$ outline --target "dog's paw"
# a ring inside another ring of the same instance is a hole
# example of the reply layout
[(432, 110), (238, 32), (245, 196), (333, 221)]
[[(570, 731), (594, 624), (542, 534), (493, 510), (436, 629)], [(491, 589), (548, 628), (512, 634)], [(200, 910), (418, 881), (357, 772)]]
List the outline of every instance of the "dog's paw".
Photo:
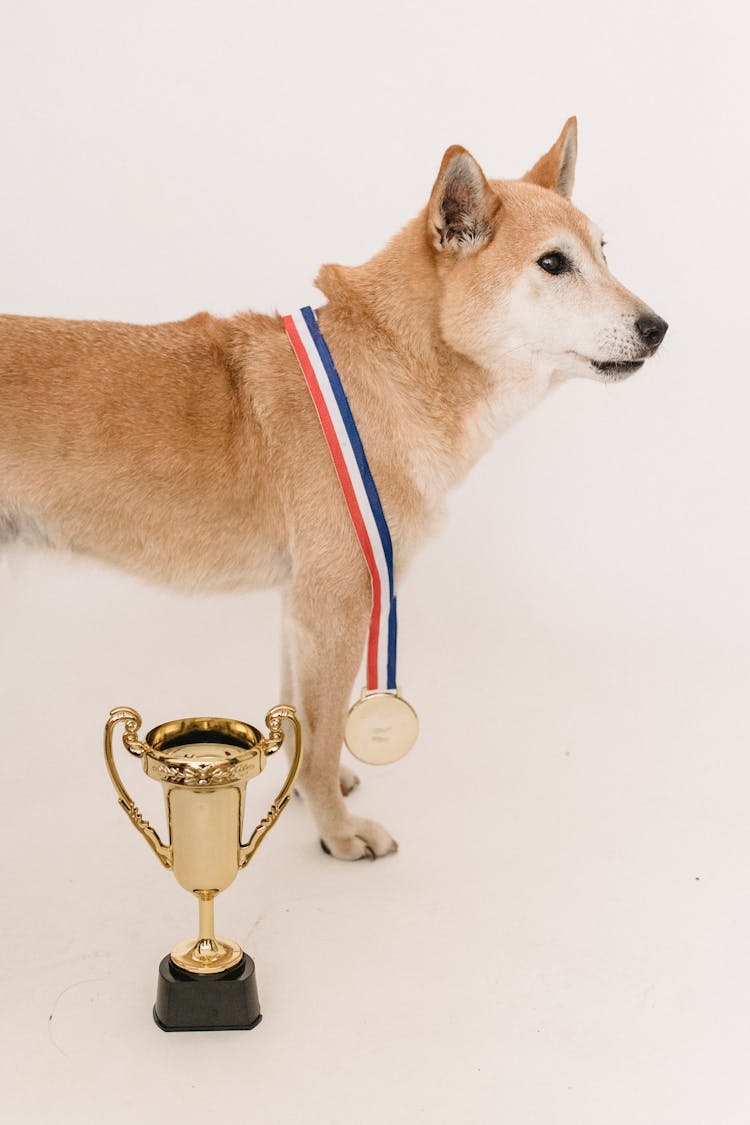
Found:
[(360, 783), (359, 777), (355, 774), (351, 768), (341, 763), (339, 770), (339, 779), (341, 792), (343, 796), (348, 796)]
[(345, 834), (328, 835), (320, 841), (322, 849), (328, 854), (343, 860), (375, 859), (397, 851), (398, 845), (384, 828), (375, 821), (362, 818), (352, 818), (345, 826), (347, 830)]

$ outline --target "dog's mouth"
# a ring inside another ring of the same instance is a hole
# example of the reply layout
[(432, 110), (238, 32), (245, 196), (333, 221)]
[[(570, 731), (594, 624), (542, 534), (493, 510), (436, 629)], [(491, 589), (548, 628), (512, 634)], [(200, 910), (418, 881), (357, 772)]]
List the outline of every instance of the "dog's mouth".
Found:
[(598, 371), (607, 377), (613, 379), (621, 379), (625, 378), (639, 369), (643, 366), (644, 359), (633, 361), (618, 361), (602, 362), (591, 359), (588, 362)]

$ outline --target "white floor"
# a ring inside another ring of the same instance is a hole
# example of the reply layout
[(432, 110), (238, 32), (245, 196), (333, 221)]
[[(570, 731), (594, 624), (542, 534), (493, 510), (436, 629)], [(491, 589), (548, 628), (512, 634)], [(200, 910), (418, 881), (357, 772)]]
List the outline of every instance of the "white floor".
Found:
[[(750, 976), (747, 935), (750, 918), (746, 657), (730, 648), (620, 632), (554, 633), (486, 604), (478, 591), (454, 592), (440, 616), (412, 597), (422, 616), (405, 629), (410, 692), (422, 715), (422, 739), (410, 759), (387, 769), (363, 769), (354, 807), (383, 820), (401, 842), (396, 857), (346, 866), (322, 855), (303, 804), (295, 802), (257, 857), (218, 903), (219, 929), (237, 938), (256, 960), (264, 1019), (254, 1032), (165, 1036), (151, 1021), (158, 960), (175, 940), (193, 931), (194, 904), (154, 859), (117, 807), (100, 749), (101, 728), (111, 705), (136, 705), (148, 724), (206, 709), (258, 722), (277, 697), (276, 601), (273, 596), (191, 601), (151, 591), (118, 576), (40, 559), (2, 578), (8, 598), (0, 653), (5, 684), (3, 757), (2, 1070), (3, 1123), (249, 1120), (276, 1125), (405, 1122), (552, 1125), (746, 1125), (750, 1117)], [(145, 778), (138, 786), (138, 802), (158, 819), (160, 794)], [(248, 800), (259, 811), (274, 777), (271, 767)]]

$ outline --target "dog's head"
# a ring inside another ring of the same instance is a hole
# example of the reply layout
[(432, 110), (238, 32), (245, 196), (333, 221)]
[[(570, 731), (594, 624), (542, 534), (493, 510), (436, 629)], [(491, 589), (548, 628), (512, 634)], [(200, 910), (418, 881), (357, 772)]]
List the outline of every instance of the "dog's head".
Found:
[(519, 180), (487, 180), (475, 159), (463, 148), (455, 145), (446, 151), (427, 209), (428, 234), (441, 278), (440, 321), (445, 342), (490, 370), (500, 368), (513, 356), (519, 362), (541, 364), (552, 378), (586, 376), (603, 381), (623, 380), (656, 352), (667, 330), (667, 323), (616, 279), (608, 268), (601, 231), (570, 202), (577, 151), (576, 118), (569, 118), (553, 147)]

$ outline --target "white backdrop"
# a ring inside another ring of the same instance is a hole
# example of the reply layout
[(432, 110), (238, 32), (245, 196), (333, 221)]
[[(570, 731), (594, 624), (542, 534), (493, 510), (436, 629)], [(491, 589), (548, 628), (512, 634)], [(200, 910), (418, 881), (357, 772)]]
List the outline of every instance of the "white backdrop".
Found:
[[(425, 203), (445, 147), (465, 144), (492, 177), (520, 175), (554, 141), (567, 115), (578, 114), (580, 155), (574, 201), (605, 229), (611, 269), (671, 324), (659, 356), (623, 386), (571, 383), (501, 441), (451, 500), (451, 521), (417, 560), (400, 596), (402, 677), (424, 716), (428, 747), (396, 775), (376, 775), (361, 809), (379, 816), (424, 860), (426, 836), (439, 863), (447, 827), (476, 846), (451, 868), (458, 886), (467, 865), (488, 878), (506, 863), (493, 803), (476, 806), (454, 764), (460, 748), (471, 784), (485, 776), (488, 758), (470, 752), (492, 732), (505, 754), (539, 744), (589, 747), (596, 777), (606, 768), (596, 755), (621, 738), (606, 805), (623, 839), (646, 833), (627, 908), (601, 942), (600, 959), (637, 914), (649, 873), (682, 848), (691, 881), (698, 863), (738, 875), (713, 902), (716, 914), (750, 883), (738, 858), (749, 841), (744, 824), (748, 602), (746, 311), (746, 17), (737, 4), (696, 2), (523, 5), (385, 2), (255, 3), (32, 2), (5, 8), (0, 46), (1, 145), (0, 212), (0, 307), (4, 312), (151, 322), (251, 307), (266, 311), (321, 300), (311, 283), (320, 263), (364, 261)], [(132, 703), (156, 721), (189, 712), (231, 713), (257, 720), (277, 694), (276, 595), (190, 600), (85, 563), (38, 556), (6, 562), (0, 571), (2, 711), (14, 745), (60, 726), (58, 799), (117, 835), (98, 758), (99, 731), (110, 705)], [(744, 1122), (741, 1073), (725, 1061), (738, 1046), (725, 1011), (706, 1018), (716, 988), (710, 968), (684, 964), (706, 986), (690, 1003), (705, 1036), (694, 1057), (710, 1058), (704, 1086), (686, 1089), (683, 1108), (671, 1118), (671, 1079), (647, 1081), (650, 1100), (606, 1114), (609, 1093), (622, 1108), (626, 1090), (596, 1055), (599, 1031), (547, 1089), (518, 1079), (573, 1049), (561, 1030), (542, 1060), (528, 1045), (517, 1068), (493, 1072), (467, 1120), (529, 1122)], [(20, 888), (33, 887), (46, 863), (46, 849), (20, 852), (11, 819), (5, 851)], [(90, 854), (76, 833), (79, 895), (118, 896), (106, 865), (80, 873)], [(413, 1110), (443, 1121), (424, 1081), (401, 1076)], [(686, 1020), (680, 1002), (664, 1002), (664, 1042)], [(646, 911), (642, 930), (662, 933), (667, 958), (677, 932)], [(574, 1107), (558, 1109), (570, 1072), (580, 1077)], [(313, 1121), (340, 1120), (325, 1088)], [(529, 813), (540, 799), (532, 783), (514, 797)], [(467, 1073), (457, 1077), (457, 1105), (471, 1105)], [(421, 873), (402, 892), (418, 912)], [(685, 798), (671, 825), (665, 809), (678, 788)], [(514, 969), (505, 962), (498, 998), (504, 1004)], [(55, 841), (65, 855), (71, 823), (63, 818)], [(596, 1097), (584, 1074), (609, 1073)], [(443, 718), (464, 734), (455, 744), (443, 736)], [(53, 801), (28, 781), (25, 801)], [(309, 852), (307, 878), (316, 886), (319, 857)], [(720, 1075), (728, 1093), (718, 1109), (712, 1089)], [(595, 895), (580, 924), (586, 932), (599, 907)], [(164, 886), (144, 858), (144, 885)], [(389, 901), (405, 909), (382, 864)], [(139, 848), (128, 836), (121, 845), (124, 865)], [(749, 934), (736, 922), (737, 964)], [(346, 1006), (335, 1017), (347, 1051)], [(592, 772), (582, 769), (579, 792), (591, 794)], [(680, 1083), (679, 1049), (665, 1066)], [(576, 838), (586, 858), (602, 841)], [(711, 957), (725, 956), (726, 934), (717, 936)], [(648, 1051), (631, 1072), (643, 1082)], [(541, 803), (555, 810), (557, 781)], [(300, 820), (299, 841), (313, 839)]]
[(0, 305), (7, 312), (150, 321), (178, 318), (198, 310), (283, 309), (317, 298), (311, 281), (321, 261), (360, 262), (376, 251), (426, 201), (444, 148), (457, 141), (471, 149), (490, 175), (520, 175), (553, 140), (568, 113), (579, 115), (581, 149), (575, 201), (605, 228), (612, 269), (671, 323), (663, 354), (625, 387), (568, 386), (481, 466), (455, 504), (463, 530), (479, 516), (486, 535), (468, 551), (455, 523), (440, 545), (463, 568), (482, 567), (482, 585), (493, 597), (529, 603), (545, 620), (606, 618), (738, 638), (747, 631), (749, 540), (740, 514), (745, 462), (743, 337), (746, 260), (741, 232), (747, 148), (744, 138), (742, 36), (733, 33), (732, 6), (700, 4), (549, 6), (538, 18), (496, 5), (408, 4), (369, 11), (358, 4), (206, 5), (30, 4), (6, 16), (0, 84), (4, 104)]

